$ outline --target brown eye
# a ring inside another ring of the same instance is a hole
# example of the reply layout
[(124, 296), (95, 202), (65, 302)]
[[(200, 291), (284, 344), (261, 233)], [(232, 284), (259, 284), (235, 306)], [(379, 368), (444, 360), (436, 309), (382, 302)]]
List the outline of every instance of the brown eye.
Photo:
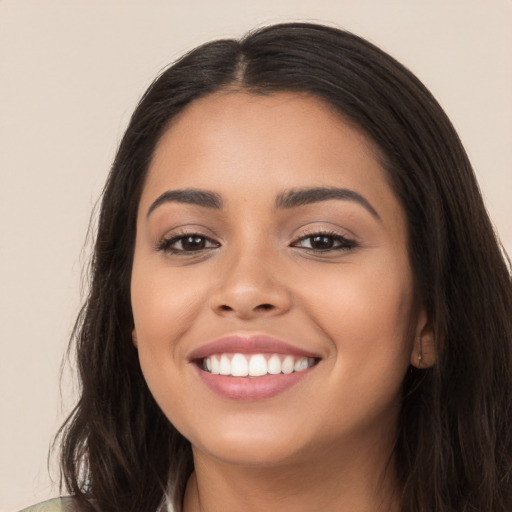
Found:
[(344, 236), (337, 233), (319, 233), (315, 234), (304, 236), (292, 244), (292, 246), (319, 252), (335, 251), (339, 250), (341, 251), (351, 249), (357, 246), (356, 242), (347, 238)]
[(321, 250), (332, 249), (334, 246), (335, 242), (333, 238), (328, 236), (322, 235), (314, 236), (309, 238), (311, 238), (310, 244), (313, 249)]
[(206, 244), (206, 237), (195, 236), (190, 236), (182, 238), (180, 242), (181, 244), (182, 250), (189, 251), (200, 250), (205, 248)]
[(174, 254), (179, 253), (190, 253), (219, 247), (220, 244), (201, 234), (185, 234), (183, 235), (175, 236), (168, 239), (164, 239), (158, 246), (157, 249), (161, 251)]

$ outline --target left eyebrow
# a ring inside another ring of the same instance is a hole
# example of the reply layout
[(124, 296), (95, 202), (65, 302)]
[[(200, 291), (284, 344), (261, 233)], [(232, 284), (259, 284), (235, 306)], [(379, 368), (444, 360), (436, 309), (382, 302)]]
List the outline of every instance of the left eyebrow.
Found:
[(276, 208), (281, 209), (288, 209), (310, 204), (331, 200), (342, 200), (355, 202), (363, 207), (375, 218), (380, 221), (381, 219), (377, 212), (367, 199), (360, 194), (350, 189), (326, 187), (316, 187), (314, 188), (309, 188), (293, 189), (279, 194), (276, 199)]

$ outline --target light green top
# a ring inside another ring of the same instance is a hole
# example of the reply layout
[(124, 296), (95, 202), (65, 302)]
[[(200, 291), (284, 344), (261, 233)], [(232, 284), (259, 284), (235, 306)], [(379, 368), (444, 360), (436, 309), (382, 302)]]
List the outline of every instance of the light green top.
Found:
[[(24, 509), (19, 512), (77, 512), (74, 502), (73, 498), (69, 497), (58, 498), (52, 499)], [(173, 512), (173, 508), (169, 505), (167, 508), (167, 512)]]
[(24, 509), (19, 512), (74, 512), (76, 509), (73, 503), (73, 499), (68, 497), (69, 498), (60, 498), (52, 499), (30, 507)]

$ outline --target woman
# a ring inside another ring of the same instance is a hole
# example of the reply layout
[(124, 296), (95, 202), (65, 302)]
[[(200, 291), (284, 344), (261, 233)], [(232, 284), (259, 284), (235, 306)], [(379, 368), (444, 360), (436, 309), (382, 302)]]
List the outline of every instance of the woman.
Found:
[(78, 405), (62, 429), (62, 466), (66, 489), (76, 498), (60, 504), (79, 510), (151, 512), (173, 506), (175, 511), (258, 510), (506, 511), (512, 509), (512, 411), (512, 291), (510, 273), (485, 210), (470, 164), (451, 123), (431, 95), (410, 72), (376, 47), (352, 34), (313, 24), (285, 24), (263, 28), (239, 40), (216, 41), (196, 49), (165, 71), (145, 93), (128, 126), (104, 191), (91, 274), (90, 294), (74, 329), (82, 391)]

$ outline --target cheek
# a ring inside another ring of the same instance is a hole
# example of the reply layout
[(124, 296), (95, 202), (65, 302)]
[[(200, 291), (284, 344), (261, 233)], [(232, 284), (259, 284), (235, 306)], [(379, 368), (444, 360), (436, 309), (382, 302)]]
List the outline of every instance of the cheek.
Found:
[(310, 275), (302, 284), (302, 300), (308, 302), (310, 315), (316, 324), (330, 340), (332, 348), (331, 356), (334, 373), (341, 379), (354, 385), (358, 393), (382, 391), (385, 396), (393, 396), (397, 393), (408, 365), (413, 342), (414, 324), (412, 275), (406, 260), (402, 262), (384, 259), (377, 264), (367, 265), (348, 265), (334, 269), (330, 276), (320, 272), (314, 276)]
[(309, 309), (313, 311), (319, 325), (324, 326), (332, 334), (332, 339), (357, 340), (364, 345), (376, 343), (379, 339), (392, 341), (391, 337), (407, 338), (410, 332), (414, 296), (411, 272), (407, 260), (394, 258), (382, 258), (369, 264), (355, 264), (349, 263), (336, 267), (330, 272), (325, 272), (325, 268), (319, 268), (317, 273), (308, 273), (298, 286), (303, 301), (309, 303)]
[[(159, 264), (136, 255), (132, 271), (131, 292), (132, 307), (140, 364), (148, 384), (157, 397), (159, 388), (165, 389), (171, 382), (181, 378), (180, 373), (183, 369), (182, 363), (185, 357), (184, 348), (180, 341), (185, 337), (204, 307), (208, 286), (205, 277), (192, 272)], [(173, 372), (168, 370), (174, 368)]]
[(144, 261), (140, 261), (136, 258), (133, 266), (131, 286), (131, 300), (136, 330), (139, 340), (151, 342), (162, 337), (171, 342), (174, 337), (179, 335), (180, 330), (187, 329), (193, 319), (204, 303), (204, 298), (207, 293), (207, 282), (204, 277), (195, 272), (175, 270), (164, 265), (146, 265)]

